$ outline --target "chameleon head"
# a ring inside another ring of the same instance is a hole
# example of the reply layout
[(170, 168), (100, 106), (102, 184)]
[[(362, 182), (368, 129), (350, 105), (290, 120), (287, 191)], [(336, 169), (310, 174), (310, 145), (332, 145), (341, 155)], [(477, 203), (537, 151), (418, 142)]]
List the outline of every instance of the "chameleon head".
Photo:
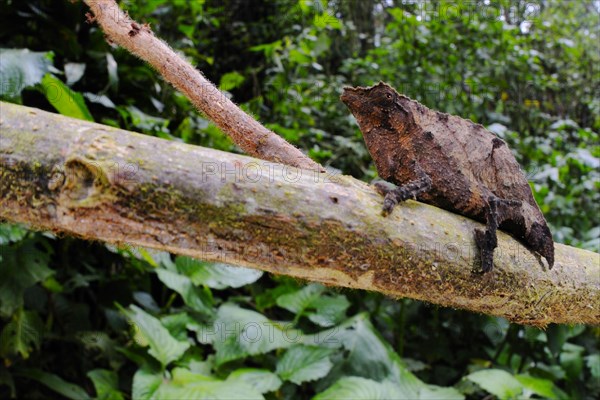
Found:
[(391, 110), (399, 106), (399, 94), (390, 86), (383, 81), (371, 87), (346, 87), (340, 99), (343, 101), (358, 120), (360, 116), (367, 116), (379, 119), (383, 118), (385, 114), (389, 114)]
[(345, 103), (355, 117), (361, 130), (366, 138), (373, 133), (379, 136), (391, 134), (398, 131), (398, 127), (403, 127), (409, 117), (408, 113), (402, 105), (402, 101), (407, 99), (396, 92), (396, 90), (384, 82), (381, 82), (371, 87), (346, 87), (340, 99)]
[(385, 179), (392, 175), (397, 161), (392, 156), (400, 153), (396, 147), (401, 146), (399, 134), (405, 131), (406, 124), (412, 119), (400, 102), (404, 99), (393, 88), (385, 83), (381, 82), (379, 84), (369, 87), (345, 87), (341, 99), (350, 110), (355, 117), (362, 133), (369, 152), (375, 161), (379, 175)]

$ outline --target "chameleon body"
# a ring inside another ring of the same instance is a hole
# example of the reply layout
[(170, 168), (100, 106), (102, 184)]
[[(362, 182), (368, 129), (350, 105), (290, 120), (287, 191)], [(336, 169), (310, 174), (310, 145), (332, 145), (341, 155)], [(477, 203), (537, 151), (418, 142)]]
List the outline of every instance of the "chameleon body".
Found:
[(458, 117), (434, 111), (407, 97), (399, 94), (390, 86), (382, 82), (372, 87), (345, 88), (341, 98), (355, 117), (363, 134), (365, 142), (381, 178), (398, 186), (391, 190), (388, 185), (376, 184), (376, 189), (384, 196), (384, 214), (388, 214), (398, 202), (411, 198), (463, 215), (486, 224), (486, 230), (475, 229), (475, 241), (480, 252), (482, 268), (485, 273), (493, 269), (493, 252), (497, 245), (496, 230), (501, 229), (511, 234), (530, 248), (545, 257), (551, 269), (554, 263), (554, 245), (551, 234), (543, 215), (536, 203), (527, 180), (505, 142), (480, 125)]

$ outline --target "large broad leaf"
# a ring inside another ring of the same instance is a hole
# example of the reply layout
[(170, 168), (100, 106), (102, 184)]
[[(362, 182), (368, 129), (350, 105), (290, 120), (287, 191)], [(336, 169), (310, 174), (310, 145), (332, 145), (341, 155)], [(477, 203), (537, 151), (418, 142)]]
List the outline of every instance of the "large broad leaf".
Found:
[(152, 296), (146, 292), (136, 291), (138, 292), (133, 292), (133, 299), (146, 310), (155, 313), (160, 313), (160, 307), (156, 303)]
[(263, 354), (275, 349), (286, 348), (300, 341), (302, 337), (301, 332), (293, 329), (291, 324), (283, 324), (270, 320), (261, 314), (253, 311), (241, 308), (236, 305), (227, 303), (222, 305), (217, 312), (217, 316), (211, 326), (190, 326), (197, 334), (198, 342), (212, 344), (216, 351), (215, 361), (218, 366), (229, 361), (246, 357), (250, 355)]
[(152, 399), (154, 395), (163, 381), (163, 377), (161, 373), (152, 371), (146, 368), (140, 368), (135, 374), (133, 378), (132, 391), (132, 398), (138, 400), (147, 400)]
[[(181, 341), (187, 340), (188, 334), (188, 326), (191, 325), (196, 324), (196, 320), (191, 316), (187, 313), (183, 312), (177, 313), (173, 312), (173, 313), (164, 315), (160, 319), (161, 324), (168, 330), (173, 337)], [(180, 362), (182, 360), (177, 360)]]
[(1, 251), (2, 262), (0, 264), (0, 316), (8, 317), (17, 309), (21, 307), (23, 303), (23, 295), (25, 290), (31, 286), (46, 279), (55, 272), (47, 267), (50, 254), (45, 251), (40, 251), (36, 246), (36, 242), (32, 240), (28, 240), (13, 246), (2, 246)]
[(346, 311), (350, 305), (349, 301), (347, 300), (346, 296), (340, 294), (334, 295), (325, 294), (312, 301), (311, 306), (314, 310), (313, 312), (306, 313), (307, 317), (314, 323), (323, 327), (330, 327), (342, 321), (346, 318)]
[(520, 382), (524, 389), (536, 394), (544, 398), (549, 399), (560, 399), (567, 398), (566, 396), (562, 396), (562, 391), (556, 387), (552, 381), (548, 379), (539, 378), (524, 374), (516, 375), (515, 378)]
[(160, 322), (160, 321), (133, 304), (129, 310), (123, 310), (123, 312), (131, 321), (135, 330), (135, 336), (137, 343), (144, 347), (149, 345), (149, 354), (155, 358), (164, 366), (177, 359), (189, 348), (190, 343), (176, 340)]
[(22, 90), (28, 87), (34, 86), (40, 83), (42, 79), (52, 68), (53, 52), (33, 52), (27, 49), (0, 49), (0, 97), (11, 98), (18, 98), (21, 94)]
[(523, 387), (522, 385), (514, 376), (503, 370), (497, 369), (488, 369), (474, 372), (466, 376), (465, 378), (477, 384), (486, 391), (496, 396), (500, 399), (509, 399), (518, 397), (522, 393)]
[(61, 114), (67, 116), (84, 120), (93, 121), (93, 118), (87, 107), (83, 96), (79, 93), (72, 90), (60, 80), (49, 74), (46, 74), (41, 81), (42, 90), (45, 96), (52, 106)]
[(116, 372), (102, 369), (95, 369), (87, 373), (87, 375), (93, 383), (96, 391), (96, 398), (99, 400), (123, 400), (124, 398), (123, 394), (118, 389), (118, 377)]
[(320, 347), (299, 345), (288, 349), (282, 358), (278, 361), (276, 373), (284, 379), (299, 385), (304, 382), (320, 379), (327, 375), (333, 366), (329, 357), (332, 353), (332, 349)]
[(333, 385), (325, 391), (313, 397), (313, 400), (337, 400), (342, 399), (365, 400), (395, 400), (416, 399), (412, 392), (403, 392), (399, 386), (389, 381), (379, 382), (359, 377), (346, 377), (339, 380)]
[(236, 267), (226, 264), (205, 262), (188, 257), (182, 256), (178, 256), (176, 259), (177, 270), (191, 279), (194, 284), (199, 285), (204, 285), (214, 289), (224, 289), (230, 287), (237, 288), (255, 282), (263, 275), (262, 271), (240, 267)]
[(385, 380), (400, 381), (414, 386), (415, 397), (419, 388), (424, 386), (424, 383), (417, 379), (406, 367), (399, 357), (387, 342), (381, 338), (370, 322), (366, 314), (360, 314), (335, 327), (304, 338), (304, 344), (333, 348), (344, 349), (347, 355), (344, 361), (343, 369), (346, 376), (360, 376), (380, 382)]
[(301, 316), (305, 316), (317, 325), (325, 327), (330, 327), (340, 322), (346, 317), (345, 312), (349, 306), (349, 302), (344, 295), (332, 295), (324, 294), (325, 288), (319, 284), (310, 284), (295, 292), (283, 294), (277, 298), (277, 305), (290, 311), (296, 314), (296, 320)]
[(277, 299), (277, 305), (290, 311), (296, 314), (300, 314), (307, 308), (322, 294), (325, 289), (323, 285), (317, 284), (310, 284), (295, 292), (282, 295)]
[(227, 378), (225, 381), (233, 385), (243, 384), (251, 387), (258, 392), (262, 394), (278, 390), (281, 386), (282, 382), (276, 374), (267, 370), (250, 368), (244, 368), (233, 371)]
[(345, 376), (359, 376), (378, 382), (388, 381), (396, 385), (398, 390), (413, 399), (464, 399), (463, 395), (454, 388), (442, 388), (432, 385), (427, 385), (410, 372), (404, 363), (393, 349), (379, 334), (370, 322), (366, 314), (359, 314), (340, 325), (322, 332), (304, 338), (303, 343), (307, 345), (317, 345), (324, 347), (343, 349), (345, 354), (344, 360), (338, 364), (324, 380), (324, 384), (332, 384), (337, 380)]
[(175, 291), (181, 295), (185, 303), (194, 310), (206, 315), (213, 315), (212, 300), (210, 293), (194, 285), (190, 278), (184, 275), (169, 271), (165, 269), (157, 269), (156, 272), (160, 280), (169, 288)]
[(585, 357), (586, 364), (588, 367), (593, 378), (599, 379), (600, 377), (600, 354), (592, 354)]
[(259, 400), (265, 398), (259, 392), (252, 387), (242, 382), (237, 382), (234, 384), (228, 381), (224, 381), (194, 373), (184, 368), (175, 368), (172, 372), (172, 379), (161, 384), (151, 399), (164, 400), (179, 400), (184, 399), (205, 400), (228, 400), (232, 399), (249, 400), (255, 399)]
[(31, 379), (39, 382), (56, 392), (69, 399), (76, 400), (81, 400), (92, 399), (85, 390), (79, 386), (72, 383), (67, 382), (57, 375), (45, 372), (37, 369), (18, 370), (15, 374), (16, 375)]
[(416, 394), (405, 386), (399, 384), (395, 382), (387, 381), (379, 382), (359, 377), (343, 377), (326, 390), (313, 398), (313, 400), (343, 399), (372, 400), (403, 400), (407, 399), (416, 400), (431, 400), (460, 399), (465, 398), (453, 388), (440, 388), (432, 386), (427, 387), (421, 390)]
[(5, 357), (18, 353), (25, 359), (29, 357), (30, 352), (34, 349), (39, 349), (44, 329), (43, 323), (36, 313), (31, 311), (26, 311), (19, 309), (13, 316), (7, 325), (3, 329), (0, 335), (0, 356)]

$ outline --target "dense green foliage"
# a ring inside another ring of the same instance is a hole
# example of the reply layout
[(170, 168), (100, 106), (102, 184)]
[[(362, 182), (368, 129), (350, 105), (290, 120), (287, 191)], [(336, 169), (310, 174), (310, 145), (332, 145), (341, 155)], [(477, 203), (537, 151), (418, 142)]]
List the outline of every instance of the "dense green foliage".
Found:
[[(332, 289), (242, 269), (133, 248), (117, 248), (0, 224), (0, 398), (141, 399), (162, 398), (365, 398), (523, 398), (592, 399), (600, 395), (599, 329), (582, 326), (551, 326), (546, 330), (510, 324), (502, 319), (435, 307), (411, 300), (393, 300), (374, 293)], [(376, 174), (355, 123), (338, 99), (343, 85), (367, 85), (383, 80), (430, 107), (466, 117), (483, 124), (507, 141), (529, 176), (537, 199), (558, 241), (597, 251), (600, 244), (599, 135), (600, 127), (598, 9), (593, 3), (534, 0), (467, 1), (285, 0), (212, 0), (190, 1), (142, 0), (122, 2), (134, 18), (151, 23), (152, 29), (265, 124), (327, 166), (368, 181)], [(0, 98), (165, 138), (231, 151), (238, 151), (224, 135), (143, 63), (121, 49), (109, 46), (97, 26), (85, 23), (85, 4), (63, 0), (2, 1), (0, 9)]]

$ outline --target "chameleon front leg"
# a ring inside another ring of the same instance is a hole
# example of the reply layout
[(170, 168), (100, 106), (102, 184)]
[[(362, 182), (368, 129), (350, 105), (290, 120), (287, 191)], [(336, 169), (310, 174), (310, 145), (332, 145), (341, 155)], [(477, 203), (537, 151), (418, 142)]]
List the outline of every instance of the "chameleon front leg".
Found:
[(385, 216), (389, 215), (397, 204), (410, 198), (415, 198), (420, 194), (429, 191), (432, 186), (432, 179), (417, 165), (415, 169), (417, 177), (416, 179), (399, 187), (391, 188), (385, 184), (380, 182), (375, 183), (374, 186), (377, 192), (384, 196), (383, 215)]
[(476, 244), (480, 252), (481, 262), (483, 273), (493, 270), (493, 257), (494, 251), (497, 246), (497, 230), (499, 225), (504, 221), (513, 217), (523, 203), (517, 200), (512, 200), (502, 199), (491, 195), (488, 199), (485, 210), (486, 223), (486, 227), (485, 231), (480, 229), (475, 229), (475, 238)]

